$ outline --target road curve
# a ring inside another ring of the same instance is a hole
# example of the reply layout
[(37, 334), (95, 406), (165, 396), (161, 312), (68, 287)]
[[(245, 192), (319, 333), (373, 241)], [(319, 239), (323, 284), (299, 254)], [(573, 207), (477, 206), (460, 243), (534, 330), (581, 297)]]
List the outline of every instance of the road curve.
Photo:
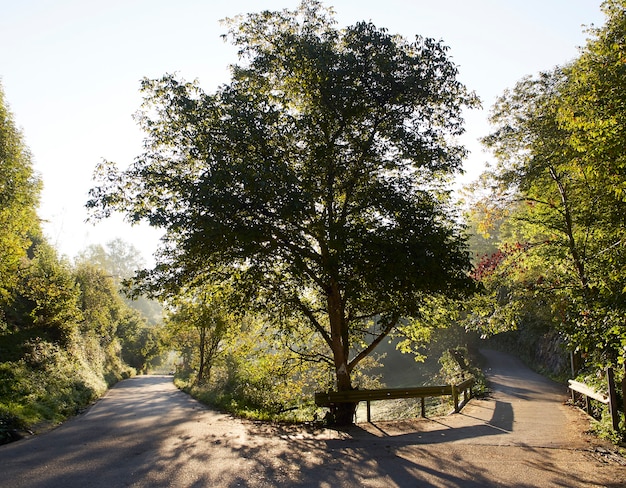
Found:
[(488, 374), (495, 391), (490, 398), (471, 401), (461, 414), (429, 420), (361, 424), (345, 432), (323, 429), (277, 426), (241, 421), (206, 408), (176, 389), (167, 376), (143, 376), (121, 382), (88, 411), (50, 432), (0, 447), (0, 487), (15, 488), (64, 487), (304, 487), (502, 487), (626, 487), (626, 467), (599, 455), (594, 441), (579, 432), (586, 425), (583, 414), (564, 405), (565, 393), (563, 388), (533, 373), (512, 357), (491, 351), (484, 351), (490, 366)]

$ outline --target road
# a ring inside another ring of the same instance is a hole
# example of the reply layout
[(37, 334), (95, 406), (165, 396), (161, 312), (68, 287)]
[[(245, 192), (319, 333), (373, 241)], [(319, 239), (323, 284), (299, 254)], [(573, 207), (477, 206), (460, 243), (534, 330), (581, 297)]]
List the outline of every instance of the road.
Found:
[(0, 488), (146, 487), (386, 487), (621, 487), (626, 486), (626, 467), (597, 449), (598, 442), (582, 433), (586, 425), (584, 414), (564, 405), (565, 389), (535, 374), (511, 356), (485, 350), (489, 365), (488, 375), (495, 391), (489, 398), (472, 400), (460, 414), (428, 420), (360, 424), (346, 431), (270, 425), (239, 420), (208, 409), (174, 388), (169, 376), (144, 376), (122, 381), (88, 411), (47, 433), (0, 447)]

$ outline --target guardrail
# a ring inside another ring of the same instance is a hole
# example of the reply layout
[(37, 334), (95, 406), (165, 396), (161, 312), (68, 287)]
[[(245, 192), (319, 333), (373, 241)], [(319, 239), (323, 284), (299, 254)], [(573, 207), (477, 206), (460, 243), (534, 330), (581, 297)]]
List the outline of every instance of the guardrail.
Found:
[[(426, 386), (422, 387), (406, 388), (397, 388), (373, 390), (352, 390), (340, 392), (333, 392), (315, 393), (315, 402), (317, 406), (331, 408), (331, 411), (338, 403), (358, 403), (362, 401), (367, 402), (367, 421), (371, 423), (371, 402), (375, 401), (395, 399), (417, 398), (421, 398), (421, 416), (426, 418), (425, 409), (425, 398), (443, 396), (453, 396), (454, 410), (457, 414), (471, 397), (473, 393), (471, 389), (475, 382), (475, 378), (470, 378), (457, 385)], [(462, 401), (458, 398), (462, 392)]]
[(608, 405), (612, 420), (612, 425), (614, 430), (618, 430), (620, 420), (617, 405), (617, 399), (615, 390), (614, 373), (611, 368), (607, 368), (608, 395), (597, 391), (585, 384), (574, 380), (568, 380), (569, 389), (571, 390), (572, 402), (576, 404), (576, 398), (575, 393), (579, 393), (584, 397), (586, 413), (591, 416), (592, 413), (589, 398), (604, 404)]

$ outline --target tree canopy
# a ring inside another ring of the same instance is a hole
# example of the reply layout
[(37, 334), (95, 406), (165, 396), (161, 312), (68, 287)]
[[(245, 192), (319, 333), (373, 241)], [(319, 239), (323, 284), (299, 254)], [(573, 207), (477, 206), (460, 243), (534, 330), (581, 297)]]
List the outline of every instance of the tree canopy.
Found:
[(602, 4), (607, 20), (603, 27), (589, 29), (590, 38), (577, 59), (552, 71), (523, 79), (499, 99), (491, 113), (495, 130), (485, 141), (493, 150), (499, 162), (492, 175), (497, 193), (490, 196), (491, 203), (507, 209), (510, 216), (503, 228), (503, 239), (498, 263), (493, 263), (492, 270), (506, 279), (509, 290), (516, 288), (526, 302), (532, 297), (547, 310), (551, 321), (565, 337), (571, 348), (587, 354), (601, 364), (614, 364), (623, 361), (626, 332), (624, 325), (624, 294), (626, 290), (626, 260), (624, 232), (626, 178), (623, 149), (626, 139), (624, 112), (626, 73), (626, 1), (611, 0)]
[(231, 281), (243, 301), (271, 312), (274, 321), (298, 317), (322, 336), (330, 352), (324, 359), (335, 369), (338, 390), (350, 389), (350, 373), (403, 318), (418, 315), (421, 302), (426, 294), (467, 292), (472, 288), (469, 257), (446, 190), (447, 179), (460, 169), (465, 150), (453, 141), (463, 131), (462, 109), (479, 102), (457, 79), (457, 70), (441, 42), (417, 36), (412, 43), (364, 21), (338, 30), (331, 12), (312, 0), (293, 11), (263, 12), (229, 20), (226, 37), (239, 49), (240, 64), (232, 66), (232, 79), (213, 93), (205, 93), (197, 82), (185, 82), (172, 75), (142, 82), (144, 104), (136, 119), (146, 134), (145, 150), (124, 172), (108, 161), (100, 166), (88, 206), (97, 219), (121, 210), (131, 222), (143, 220), (166, 231), (155, 269), (140, 274), (140, 287), (166, 296), (192, 283)]

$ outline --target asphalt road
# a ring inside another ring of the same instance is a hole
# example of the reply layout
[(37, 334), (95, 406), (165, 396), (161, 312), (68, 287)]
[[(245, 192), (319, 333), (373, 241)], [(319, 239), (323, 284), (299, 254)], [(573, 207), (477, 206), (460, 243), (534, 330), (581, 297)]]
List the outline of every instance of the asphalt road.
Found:
[(471, 401), (461, 413), (438, 419), (360, 424), (345, 432), (326, 429), (310, 430), (300, 427), (283, 427), (241, 421), (206, 408), (174, 388), (168, 376), (143, 376), (121, 382), (88, 411), (52, 431), (0, 447), (0, 487), (61, 487), (65, 488), (102, 487), (385, 487), (626, 487), (626, 467), (600, 447), (599, 443), (583, 433), (587, 424), (583, 413), (564, 405), (566, 390), (530, 371), (512, 357), (485, 350), (490, 366), (489, 377), (495, 391), (490, 398)]

